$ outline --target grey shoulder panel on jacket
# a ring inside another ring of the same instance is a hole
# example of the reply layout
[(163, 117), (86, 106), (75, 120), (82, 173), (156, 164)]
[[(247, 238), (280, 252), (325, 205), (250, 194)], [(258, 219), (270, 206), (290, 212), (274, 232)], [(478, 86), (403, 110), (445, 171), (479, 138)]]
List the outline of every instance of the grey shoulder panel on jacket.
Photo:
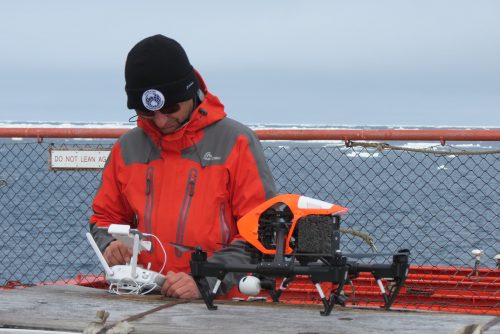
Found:
[(160, 159), (161, 155), (160, 150), (153, 142), (149, 136), (145, 133), (143, 129), (137, 127), (127, 132), (119, 138), (120, 147), (123, 161), (127, 165), (134, 163), (139, 163), (146, 164), (153, 160)]
[(201, 140), (192, 146), (182, 151), (182, 157), (197, 162), (204, 167), (215, 165), (223, 165), (233, 149), (238, 137), (242, 135), (246, 137), (251, 152), (255, 160), (262, 181), (266, 192), (266, 199), (275, 196), (276, 192), (274, 181), (266, 161), (260, 141), (252, 130), (246, 126), (232, 119), (226, 117), (221, 120), (203, 129), (204, 136)]
[(238, 122), (226, 117), (219, 121), (210, 125), (202, 130), (204, 135), (202, 139), (194, 145), (183, 150), (182, 153), (183, 158), (195, 161), (199, 163), (205, 167), (213, 165), (220, 165), (224, 164), (231, 152), (237, 140), (238, 136), (242, 134), (249, 138), (249, 142), (254, 141), (251, 137), (253, 133), (249, 128)]

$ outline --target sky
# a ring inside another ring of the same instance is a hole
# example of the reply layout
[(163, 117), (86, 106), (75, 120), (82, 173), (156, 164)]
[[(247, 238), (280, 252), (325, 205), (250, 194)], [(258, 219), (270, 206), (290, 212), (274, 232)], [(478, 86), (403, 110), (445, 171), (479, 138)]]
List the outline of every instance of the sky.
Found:
[(500, 127), (500, 0), (412, 0), (318, 0), (314, 1), (282, 0), (236, 1), (232, 0), (150, 1), (123, 1), (12, 0), (2, 2), (0, 16), (0, 121), (126, 122), (134, 113), (126, 108), (124, 65), (128, 51), (143, 38), (160, 33), (175, 39), (183, 45), (193, 66), (201, 73), (210, 91), (221, 99), (229, 116), (246, 124), (321, 124), (334, 127), (340, 125), (369, 126), (463, 126)]

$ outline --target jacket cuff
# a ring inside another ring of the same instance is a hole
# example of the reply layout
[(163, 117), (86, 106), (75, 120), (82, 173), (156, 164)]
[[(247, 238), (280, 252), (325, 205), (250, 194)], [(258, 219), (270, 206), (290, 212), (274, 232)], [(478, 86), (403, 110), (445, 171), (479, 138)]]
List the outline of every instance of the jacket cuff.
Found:
[(106, 230), (98, 228), (96, 224), (94, 224), (90, 223), (90, 232), (99, 248), (102, 253), (104, 253), (105, 249), (108, 247), (111, 242), (116, 240), (116, 239), (109, 235)]

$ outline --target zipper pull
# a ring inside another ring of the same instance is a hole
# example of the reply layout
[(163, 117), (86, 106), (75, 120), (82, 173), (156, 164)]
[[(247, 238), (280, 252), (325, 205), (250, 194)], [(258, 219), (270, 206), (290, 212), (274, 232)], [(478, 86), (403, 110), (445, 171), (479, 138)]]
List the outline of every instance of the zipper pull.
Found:
[(194, 187), (195, 183), (194, 180), (190, 180), (190, 184), (189, 195), (191, 198), (194, 194)]
[(149, 177), (147, 177), (146, 182), (146, 195), (150, 195), (151, 189), (151, 182)]
[(151, 167), (147, 167), (149, 168), (146, 171), (146, 195), (150, 195), (151, 193), (151, 183), (152, 175), (153, 171)]
[(189, 195), (191, 198), (194, 194), (194, 191), (196, 179), (196, 172), (192, 172), (190, 173), (189, 186)]

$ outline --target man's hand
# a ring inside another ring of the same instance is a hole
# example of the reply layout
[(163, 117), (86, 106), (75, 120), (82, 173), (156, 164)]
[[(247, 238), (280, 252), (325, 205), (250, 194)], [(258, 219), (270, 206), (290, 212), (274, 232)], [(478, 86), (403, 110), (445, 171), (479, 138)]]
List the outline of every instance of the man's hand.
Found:
[(183, 272), (177, 273), (170, 271), (165, 275), (165, 281), (161, 291), (162, 294), (168, 297), (171, 297), (183, 299), (198, 299), (202, 297), (199, 291), (193, 278), (189, 275)]
[(119, 240), (116, 240), (111, 242), (105, 250), (103, 255), (109, 266), (119, 265), (122, 264), (129, 263), (132, 255), (132, 250), (127, 246)]

